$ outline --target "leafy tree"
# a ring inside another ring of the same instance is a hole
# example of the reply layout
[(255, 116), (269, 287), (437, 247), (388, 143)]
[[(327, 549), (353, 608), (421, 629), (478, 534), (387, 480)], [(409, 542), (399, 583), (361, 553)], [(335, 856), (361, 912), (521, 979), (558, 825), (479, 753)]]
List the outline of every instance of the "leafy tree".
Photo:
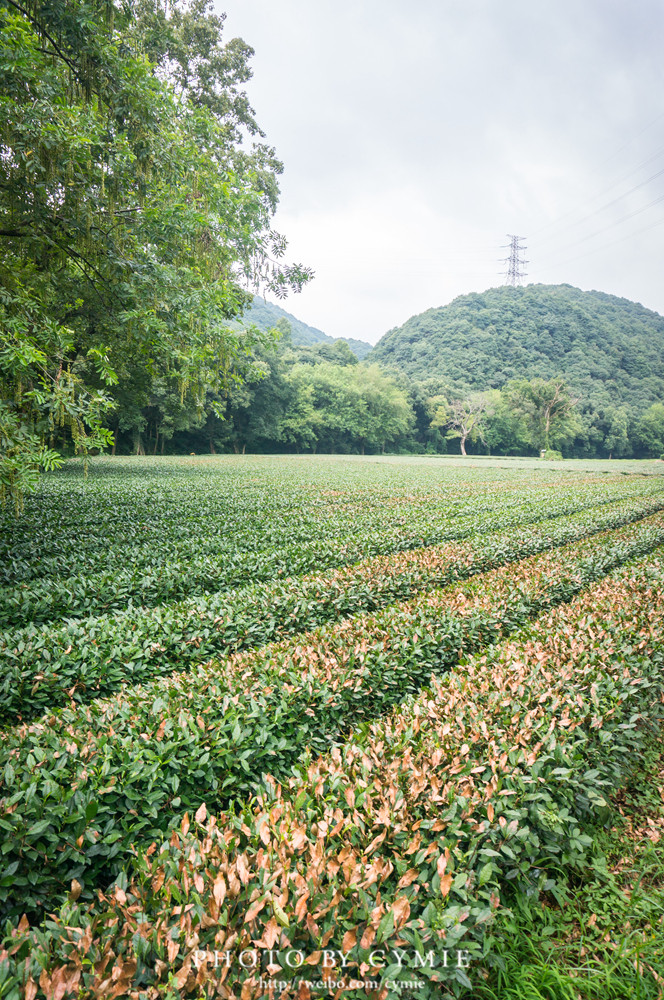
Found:
[(664, 403), (655, 403), (645, 412), (639, 423), (636, 434), (637, 443), (645, 457), (661, 457), (664, 453)]
[(630, 417), (626, 407), (610, 408), (607, 418), (607, 429), (603, 444), (604, 449), (610, 457), (614, 456), (618, 458), (625, 457), (631, 453), (632, 447), (629, 439)]
[(285, 242), (269, 225), (277, 201), (279, 164), (270, 148), (252, 138), (261, 135), (241, 86), (249, 77), (250, 48), (238, 40), (222, 43), (223, 19), (212, 14), (210, 0), (195, 0), (189, 9), (176, 1), (166, 14), (155, 0), (37, 0), (26, 7), (15, 0), (0, 0), (3, 57), (0, 66), (0, 126), (3, 148), (0, 182), (0, 375), (0, 490), (19, 499), (38, 466), (57, 463), (55, 451), (68, 441), (80, 453), (109, 444), (108, 415), (127, 392), (118, 385), (127, 368), (146, 368), (149, 377), (174, 378), (182, 395), (190, 394), (202, 404), (208, 385), (223, 385), (244, 353), (245, 344), (227, 324), (250, 301), (246, 283), (266, 287), (279, 297), (310, 279), (307, 268), (282, 264)]
[(286, 376), (289, 389), (288, 405), (281, 417), (279, 428), (279, 439), (287, 445), (293, 446), (297, 452), (316, 446), (315, 419), (313, 398), (314, 394), (313, 387), (307, 379), (300, 377), (294, 372)]
[(313, 409), (312, 418), (317, 450), (326, 452), (359, 450), (359, 439), (364, 435), (366, 424), (366, 404), (361, 387), (353, 376), (354, 369), (325, 361), (314, 365), (297, 363), (292, 370), (292, 376), (302, 388), (308, 385)]
[(286, 379), (283, 363), (273, 345), (255, 345), (250, 362), (245, 368), (242, 379), (236, 379), (221, 396), (215, 393), (208, 396), (209, 414), (206, 429), (211, 451), (230, 445), (235, 452), (244, 454), (247, 449), (254, 451), (282, 440), (281, 423), (291, 400), (292, 391)]
[(531, 444), (538, 450), (548, 450), (562, 444), (574, 436), (579, 427), (574, 415), (574, 409), (578, 400), (571, 396), (562, 378), (553, 379), (549, 381), (539, 378), (528, 380), (515, 380), (506, 387), (506, 392), (514, 410), (523, 416), (527, 425)]
[(421, 385), (409, 378), (402, 375), (395, 379), (397, 385), (404, 390), (409, 404), (413, 412), (413, 422), (412, 435), (410, 444), (411, 450), (425, 450), (430, 453), (447, 452), (446, 441), (440, 429), (432, 426), (439, 400), (434, 397), (430, 396), (425, 386)]
[(532, 449), (524, 416), (520, 411), (513, 406), (507, 393), (496, 390), (490, 390), (486, 394), (491, 404), (486, 416), (486, 424), (484, 432), (485, 442), (490, 452), (507, 455), (520, 455), (529, 453)]
[(378, 365), (359, 365), (352, 373), (353, 381), (358, 384), (366, 404), (365, 417), (358, 434), (362, 454), (366, 447), (384, 452), (388, 444), (392, 444), (405, 437), (413, 430), (413, 413), (405, 393), (388, 377), (383, 373)]
[(377, 367), (349, 361), (348, 347), (332, 351), (337, 363), (325, 360), (310, 347), (294, 348), (286, 338), (271, 350), (256, 346), (252, 353), (253, 368), (248, 372), (242, 384), (232, 387), (221, 407), (220, 420), (209, 415), (206, 427), (209, 431), (214, 424), (214, 443), (220, 447), (233, 447), (235, 451), (272, 449), (282, 446), (300, 451), (307, 449), (343, 452), (383, 451), (388, 447), (408, 440), (413, 428), (413, 413), (405, 393)]

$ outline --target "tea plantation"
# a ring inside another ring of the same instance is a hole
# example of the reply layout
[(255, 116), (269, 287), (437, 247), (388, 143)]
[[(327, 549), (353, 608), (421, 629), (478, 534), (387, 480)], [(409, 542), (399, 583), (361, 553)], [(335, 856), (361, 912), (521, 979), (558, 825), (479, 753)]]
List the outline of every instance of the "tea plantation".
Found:
[(501, 920), (517, 898), (555, 907), (569, 883), (591, 863), (597, 831), (610, 824), (615, 801), (664, 717), (664, 466), (657, 462), (564, 462), (415, 458), (194, 456), (180, 459), (94, 459), (86, 476), (74, 462), (44, 479), (18, 520), (7, 510), (1, 518), (0, 638), (0, 999), (57, 1000), (68, 997), (197, 998), (422, 997), (471, 996), (497, 969)]

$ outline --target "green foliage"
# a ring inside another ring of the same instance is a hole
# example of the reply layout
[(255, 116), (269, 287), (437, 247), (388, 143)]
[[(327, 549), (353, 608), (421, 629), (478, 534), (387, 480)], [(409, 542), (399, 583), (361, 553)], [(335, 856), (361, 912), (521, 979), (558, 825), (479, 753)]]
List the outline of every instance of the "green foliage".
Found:
[(333, 339), (318, 329), (303, 322), (276, 304), (265, 300), (262, 296), (255, 295), (243, 316), (239, 326), (254, 326), (265, 332), (278, 327), (285, 322), (290, 329), (292, 343), (296, 346), (312, 346), (316, 344), (346, 344), (358, 360), (364, 360), (372, 348), (369, 343), (351, 338), (343, 338)]
[(3, 180), (0, 191), (0, 399), (5, 414), (2, 489), (19, 499), (54, 450), (69, 446), (83, 455), (110, 443), (105, 421), (132, 384), (132, 406), (141, 405), (137, 375), (144, 377), (143, 406), (155, 373), (175, 382), (182, 401), (187, 393), (200, 402), (209, 386), (223, 385), (251, 342), (228, 329), (228, 321), (249, 302), (246, 283), (262, 284), (278, 296), (310, 279), (308, 269), (282, 264), (285, 242), (269, 227), (277, 196), (276, 174), (281, 168), (270, 148), (251, 140), (260, 132), (240, 86), (249, 78), (249, 48), (238, 40), (221, 43), (222, 19), (211, 14), (209, 0), (197, 0), (189, 9), (175, 2), (166, 16), (158, 4), (142, 0), (125, 5), (104, 0), (39, 2), (24, 8), (8, 0), (0, 5), (3, 45), (0, 66), (0, 128), (3, 138)]
[(429, 310), (386, 334), (375, 348), (371, 359), (405, 370), (421, 379), (438, 376), (459, 392), (500, 388), (511, 380), (520, 378), (552, 380), (562, 369), (573, 393), (597, 406), (621, 404), (642, 410), (664, 394), (664, 318), (635, 303), (599, 292), (585, 292), (570, 286), (529, 285), (523, 288), (502, 287), (459, 297), (447, 306)]
[[(93, 459), (92, 476), (87, 482), (70, 470), (66, 476), (51, 479), (38, 501), (28, 502), (25, 516), (18, 522), (7, 516), (1, 524), (0, 621), (6, 629), (23, 628), (21, 637), (11, 630), (1, 640), (5, 650), (26, 641), (26, 658), (37, 657), (33, 644), (69, 647), (68, 633), (51, 633), (48, 640), (29, 624), (95, 616), (89, 625), (99, 646), (102, 633), (119, 625), (112, 611), (130, 608), (128, 627), (138, 634), (155, 632), (159, 618), (151, 619), (146, 609), (189, 598), (180, 607), (162, 607), (158, 614), (191, 625), (192, 614), (214, 621), (213, 609), (225, 589), (243, 587), (249, 601), (251, 587), (263, 582), (269, 586), (256, 588), (260, 601), (280, 592), (274, 580), (351, 564), (370, 557), (405, 551), (541, 522), (544, 531), (549, 520), (603, 506), (592, 514), (591, 525), (600, 518), (656, 511), (662, 494), (657, 477), (642, 483), (594, 482), (556, 493), (547, 482), (530, 483), (518, 476), (519, 499), (503, 495), (499, 478), (496, 497), (465, 487), (450, 495), (449, 474), (439, 480), (440, 470), (429, 472), (430, 494), (394, 498), (372, 482), (376, 505), (368, 509), (350, 486), (351, 505), (327, 505), (325, 493), (314, 503), (280, 474), (285, 466), (277, 466), (270, 488), (256, 488), (250, 465), (241, 480), (242, 489), (224, 468), (186, 469), (174, 462), (155, 468), (125, 460), (113, 466)], [(93, 642), (85, 639), (87, 626), (79, 625), (73, 633), (87, 656), (94, 655)], [(81, 532), (81, 524), (104, 524), (104, 533)]]
[[(208, 378), (208, 386), (197, 399), (183, 399), (177, 386), (162, 376), (146, 384), (141, 369), (126, 370), (122, 385), (111, 391), (118, 405), (115, 429), (121, 452), (262, 451), (375, 452), (381, 451), (442, 453), (458, 449), (507, 455), (538, 455), (548, 447), (568, 457), (581, 456), (625, 457), (632, 454), (655, 457), (664, 447), (664, 437), (656, 404), (643, 414), (631, 381), (619, 405), (619, 394), (601, 395), (608, 380), (590, 382), (580, 377), (578, 366), (562, 379), (553, 363), (553, 346), (546, 378), (538, 374), (538, 354), (523, 355), (521, 368), (529, 377), (493, 379), (501, 388), (473, 388), (472, 367), (463, 362), (465, 385), (450, 371), (437, 375), (434, 363), (409, 375), (377, 350), (370, 357), (392, 367), (383, 370), (367, 361), (354, 373), (334, 370), (358, 365), (348, 341), (332, 340), (257, 296), (252, 309), (235, 326), (248, 351), (242, 362), (244, 385), (232, 381), (221, 393)], [(519, 301), (527, 312), (533, 339), (541, 317), (535, 307), (539, 296), (552, 298), (561, 310), (561, 331), (575, 302), (594, 309), (596, 304), (571, 288), (542, 290), (539, 286), (529, 289), (530, 299), (500, 297), (515, 290), (495, 290), (498, 308), (512, 309)], [(499, 351), (502, 328), (499, 323), (482, 345)], [(589, 334), (586, 322), (577, 317), (573, 341), (577, 345)], [(466, 351), (472, 333), (462, 324), (459, 335)], [(603, 297), (598, 308), (599, 323), (607, 312), (609, 297)], [(581, 343), (575, 356), (586, 361), (593, 354)], [(483, 386), (490, 384), (483, 367), (478, 379)], [(269, 345), (256, 341), (263, 335), (273, 338)], [(484, 323), (481, 310), (472, 322)], [(463, 298), (453, 308), (469, 304)], [(375, 424), (382, 420), (382, 434)]]
[[(4, 591), (3, 615), (20, 626), (31, 615), (36, 619), (67, 615), (70, 621), (45, 627), (17, 627), (0, 637), (0, 650), (7, 664), (0, 686), (0, 724), (27, 720), (59, 705), (88, 701), (119, 689), (129, 678), (134, 684), (162, 676), (210, 657), (264, 645), (346, 615), (375, 610), (418, 593), (569, 542), (646, 516), (664, 507), (663, 491), (640, 490), (638, 496), (607, 504), (596, 487), (589, 493), (555, 499), (542, 491), (537, 509), (529, 513), (524, 505), (516, 528), (500, 531), (502, 523), (515, 521), (515, 510), (493, 505), (488, 517), (455, 515), (439, 525), (438, 534), (456, 538), (472, 536), (466, 544), (419, 550), (392, 558), (375, 557), (341, 571), (267, 582), (156, 608), (71, 620), (70, 615), (93, 610), (111, 596), (119, 605), (132, 597), (159, 601), (165, 581), (159, 575), (152, 595), (127, 593), (121, 573), (115, 572), (104, 578), (71, 577), (55, 591), (53, 579)], [(285, 553), (290, 574), (321, 560), (319, 544), (295, 546)], [(248, 559), (231, 562), (231, 570), (261, 568), (261, 553), (249, 550)], [(379, 548), (405, 547), (408, 538), (384, 534)], [(191, 580), (181, 563), (176, 568), (182, 584)], [(330, 550), (328, 562), (339, 561), (339, 551)]]
[(465, 445), (467, 440), (473, 442), (480, 440), (486, 445), (486, 428), (493, 411), (494, 402), (487, 394), (479, 393), (474, 393), (462, 400), (453, 400), (448, 404), (445, 400), (438, 406), (435, 416), (431, 423), (431, 428), (440, 427), (447, 427), (447, 438), (459, 438), (461, 454), (466, 455)]
[[(329, 366), (346, 367), (357, 363), (351, 351), (342, 341), (295, 346), (287, 313), (278, 320), (275, 331), (280, 337), (275, 353), (268, 357), (260, 347), (253, 350), (254, 365), (264, 381), (255, 380), (251, 392), (231, 392), (220, 403), (219, 415), (228, 418), (224, 428), (210, 418), (205, 425), (206, 442), (195, 430), (195, 422), (190, 419), (187, 437), (177, 436), (172, 445), (185, 451), (189, 447), (243, 451), (286, 450), (341, 451), (425, 451), (438, 454), (448, 450), (447, 440), (458, 439), (461, 454), (466, 454), (466, 445), (476, 451), (511, 455), (522, 454), (538, 455), (544, 450), (559, 451), (568, 457), (579, 455), (603, 455), (610, 458), (631, 455), (656, 456), (664, 445), (657, 405), (639, 418), (633, 405), (616, 405), (578, 396), (562, 376), (510, 379), (499, 388), (461, 391), (449, 377), (437, 377), (427, 370), (426, 377), (411, 377), (393, 367), (390, 382), (384, 378), (373, 410), (382, 417), (387, 434), (368, 433), (367, 398), (373, 379), (362, 366), (355, 375), (337, 372)], [(403, 394), (401, 405), (403, 418), (395, 424), (386, 400), (396, 385)], [(362, 399), (352, 387), (354, 380), (360, 385)], [(302, 365), (319, 370), (302, 372)]]
[(61, 467), (63, 461), (57, 452), (44, 446), (37, 436), (26, 425), (21, 422), (15, 412), (0, 401), (0, 449), (3, 457), (0, 467), (0, 500), (4, 508), (9, 498), (13, 498), (15, 513), (19, 514), (23, 508), (23, 499), (26, 493), (32, 491), (36, 486), (40, 469), (49, 470)]
[(598, 815), (588, 859), (582, 871), (567, 874), (559, 868), (542, 873), (556, 883), (556, 895), (546, 891), (539, 899), (528, 886), (505, 896), (508, 909), (498, 913), (493, 932), (491, 967), (474, 985), (477, 1000), (540, 1000), (544, 988), (553, 996), (585, 1000), (622, 1000), (627, 996), (658, 999), (664, 974), (661, 915), (664, 910), (664, 870), (659, 846), (662, 826), (663, 763), (661, 734), (650, 733), (641, 756), (627, 776), (626, 784), (611, 804), (620, 808), (605, 811), (614, 826), (609, 830)]
[(660, 454), (664, 448), (664, 404), (659, 402), (652, 405), (643, 415), (637, 429), (637, 436), (643, 450), (649, 457), (655, 457)]
[[(436, 380), (446, 399), (466, 399), (470, 393), (505, 388), (507, 384), (525, 380), (551, 383), (563, 370), (570, 395), (579, 401), (577, 416), (555, 446), (565, 445), (567, 454), (623, 457), (633, 452), (647, 457), (659, 454), (657, 443), (660, 439), (656, 417), (651, 417), (642, 428), (637, 428), (644, 412), (664, 398), (664, 318), (635, 303), (598, 292), (584, 292), (570, 286), (531, 285), (524, 288), (498, 288), (460, 297), (446, 306), (426, 311), (386, 334), (372, 352), (371, 359), (424, 385)], [(545, 434), (513, 423), (508, 412), (499, 409), (486, 438), (493, 452), (513, 454), (546, 446)]]
[(322, 451), (333, 450), (335, 442), (339, 442), (349, 450), (364, 450), (384, 451), (386, 446), (407, 435), (411, 426), (411, 412), (405, 394), (376, 366), (341, 366), (322, 363), (310, 369), (298, 366), (293, 369), (293, 377), (312, 387), (312, 401), (314, 409), (314, 425), (318, 445)]
[(555, 449), (554, 446), (570, 442), (579, 430), (574, 411), (577, 400), (572, 398), (563, 379), (558, 378), (548, 381), (537, 378), (528, 380), (516, 380), (508, 383), (504, 390), (510, 405), (518, 416), (522, 416), (526, 426), (530, 445), (537, 451)]
[(339, 341), (294, 349), (286, 338), (273, 350), (254, 348), (253, 368), (249, 369), (242, 385), (233, 387), (219, 403), (216, 413), (209, 417), (205, 429), (211, 450), (231, 447), (236, 451), (272, 449), (284, 445), (295, 450), (358, 452), (379, 452), (409, 439), (413, 421), (412, 411), (405, 393), (375, 365), (360, 364), (346, 343)]
[[(646, 746), (648, 729), (662, 722), (662, 552), (628, 565), (483, 654), (467, 659), (384, 718), (355, 729), (344, 743), (313, 761), (307, 754), (279, 784), (266, 780), (256, 796), (228, 813), (211, 817), (205, 804), (183, 817), (159, 850), (138, 853), (133, 866), (103, 898), (90, 905), (73, 882), (71, 898), (39, 929), (24, 922), (7, 930), (9, 975), (28, 977), (46, 993), (52, 981), (68, 981), (79, 991), (97, 988), (107, 967), (122, 969), (128, 983), (146, 989), (172, 975), (181, 996), (212, 996), (218, 987), (218, 970), (192, 967), (193, 949), (214, 952), (222, 932), (233, 961), (227, 982), (237, 990), (253, 974), (237, 961), (244, 948), (300, 948), (308, 956), (328, 946), (350, 955), (349, 974), (354, 975), (374, 947), (401, 946), (406, 970), (412, 972), (430, 951), (438, 959), (437, 970), (428, 964), (418, 996), (434, 1000), (445, 988), (457, 996), (474, 987), (472, 981), (441, 969), (443, 950), (462, 948), (483, 967), (491, 958), (496, 915), (514, 885), (532, 897), (560, 898), (566, 885), (554, 869), (583, 874), (592, 856), (592, 833), (612, 791), (626, 780)], [(535, 564), (518, 579), (526, 595), (537, 591)], [(598, 547), (585, 565), (603, 574)], [(376, 978), (393, 976), (384, 963)], [(411, 639), (417, 643), (425, 633), (419, 627)], [(352, 1000), (363, 993), (350, 988)]]
[[(94, 459), (88, 480), (72, 463), (44, 478), (18, 521), (6, 512), (0, 530), (0, 607), (9, 628), (2, 638), (4, 724), (0, 740), (0, 896), (7, 921), (0, 965), (0, 991), (10, 998), (90, 995), (116, 989), (196, 997), (218, 993), (218, 979), (192, 971), (192, 954), (226, 942), (235, 962), (226, 982), (238, 994), (248, 973), (235, 959), (244, 947), (342, 948), (354, 970), (377, 948), (403, 947), (405, 961), (375, 970), (378, 980), (421, 979), (418, 995), (430, 999), (474, 990), (481, 970), (500, 969), (500, 913), (517, 896), (563, 906), (567, 886), (587, 871), (596, 825), (610, 819), (610, 791), (620, 785), (643, 750), (648, 724), (662, 722), (663, 575), (664, 503), (659, 465), (623, 463), (620, 475), (591, 474), (591, 465), (467, 460), (195, 457), (178, 460)], [(460, 946), (474, 959), (469, 969), (421, 967), (421, 958)], [(362, 365), (342, 363), (340, 384), (349, 386)], [(312, 372), (331, 363), (296, 361), (283, 364)], [(433, 408), (420, 397), (421, 412), (430, 422)]]
[(196, 809), (202, 798), (215, 810), (255, 792), (265, 771), (281, 781), (307, 748), (321, 754), (349, 727), (376, 716), (421, 687), (433, 673), (447, 670), (462, 654), (491, 645), (550, 606), (566, 601), (619, 564), (664, 544), (664, 518), (661, 514), (489, 573), (436, 595), (435, 591), (370, 616), (351, 618), (346, 622), (170, 678), (125, 690), (112, 699), (95, 701), (82, 708), (65, 708), (26, 729), (8, 730), (1, 735), (0, 770), (4, 809), (2, 851), (11, 880), (0, 891), (4, 906), (20, 891), (20, 909), (49, 905), (75, 879), (87, 889), (120, 873), (130, 844), (166, 839), (173, 809)]
[(504, 452), (527, 451), (537, 454), (550, 451), (560, 454), (550, 445), (569, 445), (582, 430), (575, 409), (578, 400), (572, 398), (562, 377), (547, 382), (542, 379), (524, 379), (511, 381), (502, 389), (471, 393), (462, 398), (451, 398), (450, 402), (442, 396), (435, 396), (430, 401), (435, 407), (435, 414), (429, 428), (447, 428), (447, 438), (459, 438), (461, 455), (466, 456), (466, 442), (481, 442), (485, 447)]
[(604, 448), (608, 450), (610, 457), (614, 455), (619, 458), (627, 455), (631, 453), (631, 447), (629, 439), (629, 424), (630, 420), (628, 412), (624, 407), (617, 409), (613, 409), (608, 411), (608, 425), (604, 440)]

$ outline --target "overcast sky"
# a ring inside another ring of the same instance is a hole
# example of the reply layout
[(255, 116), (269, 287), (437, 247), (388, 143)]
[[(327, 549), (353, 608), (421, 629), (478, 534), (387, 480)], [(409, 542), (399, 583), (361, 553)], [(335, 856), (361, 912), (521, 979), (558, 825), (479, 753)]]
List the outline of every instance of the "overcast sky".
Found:
[(225, 38), (240, 36), (254, 48), (254, 78), (246, 88), (258, 119), (285, 166), (275, 227), (289, 240), (289, 258), (313, 267), (317, 275), (309, 287), (280, 305), (332, 336), (348, 336), (375, 342), (388, 330), (427, 308), (448, 303), (457, 295), (502, 284), (508, 233), (526, 237), (528, 282), (566, 283), (628, 297), (664, 314), (664, 4), (656, 0), (395, 0), (217, 0), (219, 10), (227, 12)]

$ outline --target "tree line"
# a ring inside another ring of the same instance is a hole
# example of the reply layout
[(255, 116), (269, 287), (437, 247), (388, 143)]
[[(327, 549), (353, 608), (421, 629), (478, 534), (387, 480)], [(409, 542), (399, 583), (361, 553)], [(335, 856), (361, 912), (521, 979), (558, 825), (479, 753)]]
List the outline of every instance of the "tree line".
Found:
[(117, 453), (248, 452), (423, 453), (442, 454), (563, 455), (567, 457), (659, 457), (664, 451), (664, 405), (654, 403), (636, 423), (622, 407), (590, 408), (571, 392), (563, 377), (510, 380), (502, 389), (458, 394), (435, 378), (422, 382), (402, 373), (388, 373), (375, 363), (359, 361), (344, 341), (295, 347), (291, 340), (288, 323), (282, 319), (271, 343), (255, 344), (249, 353), (242, 377), (222, 392), (210, 387), (201, 400), (182, 398), (172, 382), (157, 382), (142, 403), (134, 390), (117, 407), (113, 429)]

